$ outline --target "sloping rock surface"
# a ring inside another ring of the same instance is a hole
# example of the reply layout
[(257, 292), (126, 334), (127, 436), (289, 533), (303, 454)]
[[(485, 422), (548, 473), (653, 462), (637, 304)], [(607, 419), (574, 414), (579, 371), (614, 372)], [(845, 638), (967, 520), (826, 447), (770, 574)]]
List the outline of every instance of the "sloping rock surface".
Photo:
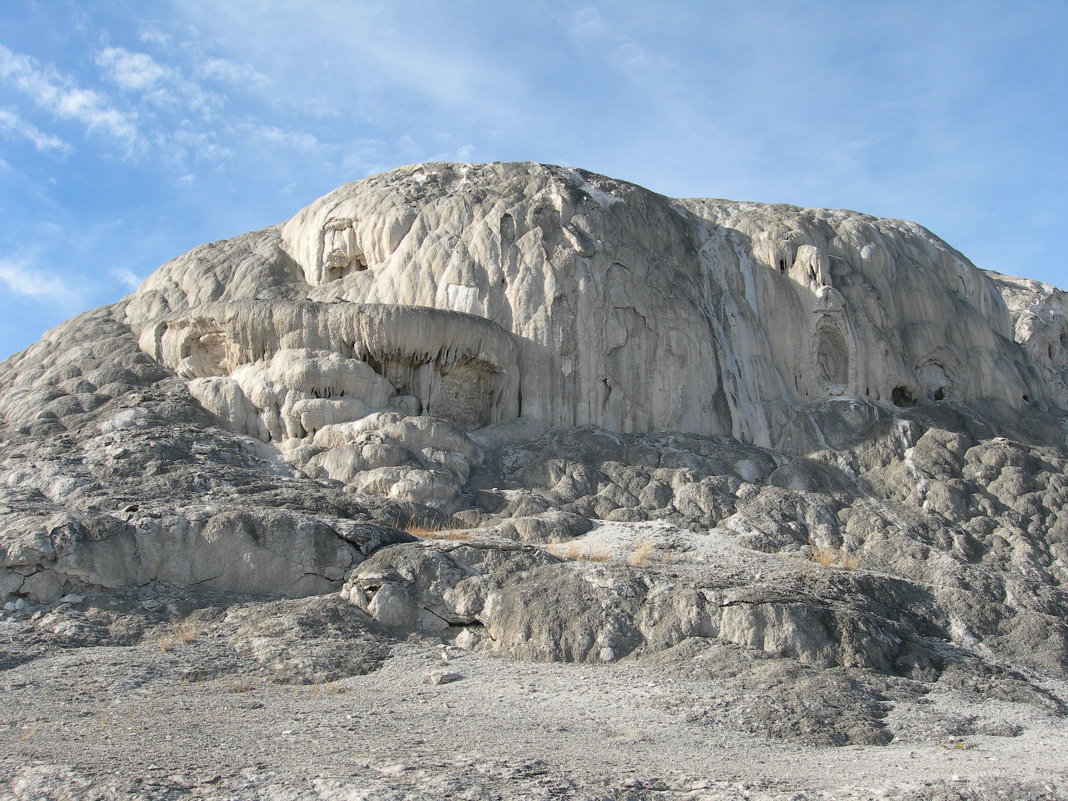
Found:
[[(888, 688), (954, 683), (1058, 717), (1068, 700), (1058, 688), (1068, 669), (1068, 336), (1063, 291), (1037, 282), (985, 273), (920, 225), (847, 212), (698, 199), (676, 200), (584, 171), (532, 164), (410, 166), (339, 188), (279, 226), (200, 247), (164, 265), (122, 302), (78, 315), (0, 366), (0, 600), (9, 616), (58, 615), (48, 648), (111, 647), (143, 641), (150, 628), (89, 625), (111, 593), (159, 597), (157, 626), (185, 618), (207, 598), (232, 597), (203, 619), (225, 631), (232, 651), (289, 681), (329, 682), (375, 670), (396, 638), (432, 638), (453, 648), (524, 659), (601, 665), (631, 658), (672, 671), (727, 670), (738, 698), (756, 693), (760, 733), (826, 744), (887, 742)], [(2, 658), (10, 668), (34, 656), (25, 650)]]

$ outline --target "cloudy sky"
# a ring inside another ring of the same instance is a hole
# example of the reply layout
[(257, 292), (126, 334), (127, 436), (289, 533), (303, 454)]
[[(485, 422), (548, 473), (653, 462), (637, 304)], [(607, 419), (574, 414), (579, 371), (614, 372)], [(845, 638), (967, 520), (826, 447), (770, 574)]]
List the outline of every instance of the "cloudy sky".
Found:
[(0, 4), (0, 359), (21, 349), (73, 313), (122, 297), (160, 263), (198, 244), (274, 224), (339, 184), (400, 165), (425, 160), (491, 161), (528, 160), (584, 167), (675, 196), (707, 196), (845, 208), (920, 221), (983, 267), (1068, 286), (1068, 268), (1059, 247), (1068, 207), (1068, 3), (956, 1), (659, 0), (495, 3), (470, 0), (412, 1), (121, 0), (25, 0)]

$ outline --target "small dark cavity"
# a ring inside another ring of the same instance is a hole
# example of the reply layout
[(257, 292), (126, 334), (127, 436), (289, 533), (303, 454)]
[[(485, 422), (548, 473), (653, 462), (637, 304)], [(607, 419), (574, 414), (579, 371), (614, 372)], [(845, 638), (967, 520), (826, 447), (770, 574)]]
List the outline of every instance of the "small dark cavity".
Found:
[(918, 406), (919, 400), (915, 393), (908, 387), (902, 385), (894, 388), (891, 394), (891, 400), (894, 405), (903, 408)]

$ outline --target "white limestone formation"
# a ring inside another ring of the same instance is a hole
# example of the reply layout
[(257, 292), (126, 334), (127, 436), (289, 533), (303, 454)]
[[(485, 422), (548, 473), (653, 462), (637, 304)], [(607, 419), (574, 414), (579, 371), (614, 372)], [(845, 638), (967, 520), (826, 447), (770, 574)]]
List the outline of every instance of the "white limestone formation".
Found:
[(188, 380), (192, 394), (243, 431), (266, 441), (280, 442), (309, 436), (324, 425), (358, 419), (373, 409), (400, 408), (410, 413), (441, 414), (469, 427), (487, 425), (517, 416), (517, 375), (514, 340), (496, 325), (484, 319), (426, 308), (369, 304), (339, 304), (237, 301), (226, 304), (209, 304), (171, 315), (141, 330), (141, 348)]
[(1063, 291), (1051, 285), (1029, 279), (1009, 276), (989, 272), (988, 274), (1010, 310), (1014, 325), (1014, 339), (1024, 347), (1042, 377), (1050, 386), (1060, 408), (1068, 407), (1068, 302)]
[[(947, 244), (916, 224), (848, 212), (712, 200), (671, 200), (635, 186), (577, 170), (525, 163), (476, 165), (426, 164), (403, 168), (341, 187), (241, 250), (274, 254), (258, 262), (255, 282), (230, 252), (215, 260), (209, 247), (165, 265), (145, 282), (126, 312), (146, 351), (187, 378), (226, 376), (242, 388), (214, 379), (192, 385), (196, 396), (246, 432), (273, 441), (389, 406), (448, 417), (469, 428), (523, 417), (558, 426), (593, 424), (620, 431), (680, 431), (730, 435), (764, 446), (799, 447), (797, 420), (838, 408), (855, 417), (942, 399), (982, 404), (1004, 411), (1030, 406), (1064, 408), (1064, 388), (1030, 352), (1013, 342), (1013, 320), (994, 283)], [(309, 384), (283, 399), (268, 376), (281, 350), (320, 367), (331, 350), (343, 360), (322, 373), (371, 376), (359, 361), (390, 383), (342, 391), (326, 405)]]

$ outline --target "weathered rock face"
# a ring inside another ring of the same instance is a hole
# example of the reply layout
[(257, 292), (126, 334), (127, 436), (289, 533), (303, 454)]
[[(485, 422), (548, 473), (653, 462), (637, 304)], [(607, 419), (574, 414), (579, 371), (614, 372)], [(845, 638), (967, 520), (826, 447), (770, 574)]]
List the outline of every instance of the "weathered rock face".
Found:
[(200, 379), (190, 385), (194, 395), (211, 409), (264, 441), (281, 442), (309, 435), (326, 425), (360, 418), (373, 409), (395, 408), (411, 414), (427, 413), (446, 416), (468, 426), (486, 425), (517, 416), (515, 346), (508, 334), (486, 319), (420, 307), (373, 304), (333, 304), (250, 301), (203, 305), (190, 312), (171, 315), (141, 331), (140, 347), (185, 379)]
[[(708, 200), (672, 200), (602, 176), (545, 165), (426, 165), (412, 166), (342, 187), (276, 227), (198, 248), (164, 265), (123, 301), (76, 317), (0, 367), (0, 598), (48, 604), (66, 593), (141, 586), (293, 597), (336, 591), (381, 625), (526, 658), (597, 662), (681, 648), (694, 638), (787, 659), (809, 671), (834, 666), (931, 680), (952, 666), (996, 658), (1061, 677), (1068, 666), (1068, 334), (1063, 293), (1048, 285), (980, 272), (941, 240), (915, 224), (844, 212)], [(421, 528), (429, 543), (398, 530)]]
[[(200, 249), (165, 266), (144, 283), (127, 316), (150, 353), (188, 371), (231, 369), (284, 347), (323, 345), (323, 334), (344, 357), (363, 361), (430, 410), (471, 426), (523, 415), (557, 426), (593, 424), (620, 431), (676, 430), (730, 435), (763, 445), (792, 445), (797, 417), (805, 406), (842, 399), (888, 409), (948, 398), (1014, 409), (1030, 404), (1063, 407), (1067, 396), (1048, 371), (1065, 365), (1062, 314), (1051, 352), (1024, 351), (1013, 343), (1013, 321), (996, 285), (953, 249), (918, 225), (848, 212), (707, 200), (672, 200), (600, 175), (533, 164), (456, 165), (430, 164), (401, 169), (343, 187), (312, 204), (276, 230), (251, 235), (244, 262), (236, 263), (235, 242)], [(268, 297), (353, 304), (317, 313), (314, 303), (268, 313), (202, 304)], [(428, 308), (480, 317), (497, 326), (434, 315)], [(160, 308), (183, 311), (179, 318), (156, 324)], [(388, 304), (392, 317), (383, 322), (379, 305)]]
[(1051, 387), (1060, 409), (1064, 409), (1068, 391), (1068, 304), (1064, 292), (1050, 285), (1036, 281), (988, 272), (988, 276), (998, 290), (1010, 311), (1014, 329), (1013, 336), (1016, 342), (1024, 346), (1041, 376)]

